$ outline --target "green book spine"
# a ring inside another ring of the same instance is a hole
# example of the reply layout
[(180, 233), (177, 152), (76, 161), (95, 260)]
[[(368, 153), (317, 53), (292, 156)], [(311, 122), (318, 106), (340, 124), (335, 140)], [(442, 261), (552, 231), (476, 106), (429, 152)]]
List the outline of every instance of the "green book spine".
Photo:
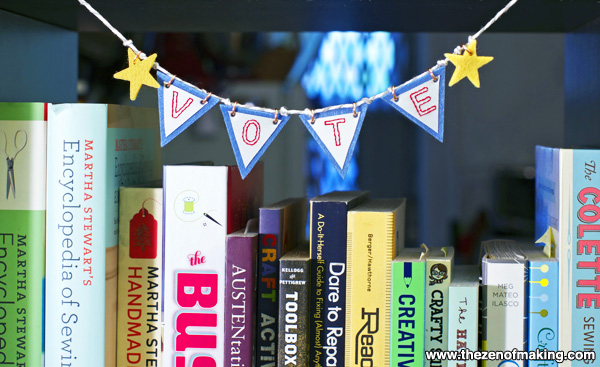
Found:
[(392, 265), (391, 330), (391, 366), (420, 367), (424, 365), (424, 323), (425, 307), (424, 303), (425, 297), (425, 261), (395, 260)]
[[(452, 277), (453, 256), (454, 254), (453, 248), (443, 248), (443, 250), (430, 251), (431, 255), (426, 259), (426, 302), (425, 306), (426, 310), (425, 319), (425, 349), (429, 351), (446, 351), (448, 348), (448, 335), (449, 287)], [(443, 360), (426, 360), (425, 367), (447, 367), (449, 361)]]
[(43, 286), (45, 270), (45, 216), (46, 210), (45, 195), (46, 173), (46, 112), (44, 103), (0, 103), (0, 155), (0, 175), (3, 189), (0, 193), (0, 364), (10, 366), (41, 366), (43, 359)]

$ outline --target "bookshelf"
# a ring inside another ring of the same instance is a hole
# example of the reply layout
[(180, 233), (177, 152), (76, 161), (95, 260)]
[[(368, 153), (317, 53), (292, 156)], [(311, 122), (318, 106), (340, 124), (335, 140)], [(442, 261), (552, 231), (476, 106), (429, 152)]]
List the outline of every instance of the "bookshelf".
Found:
[[(412, 39), (427, 46), (416, 58), (420, 71), (458, 40), (466, 39), (467, 32), (475, 30), (504, 4), (506, 0), (467, 0), (459, 2), (450, 0), (404, 1), (384, 0), (376, 3), (352, 0), (316, 0), (311, 2), (275, 0), (248, 2), (243, 0), (219, 1), (181, 0), (177, 6), (155, 0), (122, 2), (107, 0), (97, 9), (125, 32), (316, 31), (338, 30), (418, 32)], [(597, 77), (600, 67), (596, 61), (600, 55), (600, 4), (585, 1), (569, 2), (561, 1), (525, 0), (518, 4), (486, 34), (495, 62), (514, 72), (514, 68), (522, 68), (517, 76), (529, 84), (539, 82), (542, 95), (536, 95), (536, 111), (544, 114), (526, 114), (531, 125), (516, 134), (533, 137), (530, 141), (541, 143), (540, 135), (555, 145), (574, 146), (597, 146), (600, 138), (600, 82)], [(6, 78), (0, 88), (0, 101), (31, 101), (76, 102), (78, 37), (80, 32), (105, 32), (104, 28), (73, 0), (4, 0), (0, 6), (0, 49), (4, 50), (0, 63)], [(455, 195), (458, 185), (463, 192), (479, 187), (463, 187), (469, 180), (454, 163), (462, 155), (472, 155), (474, 150), (488, 148), (485, 142), (494, 139), (494, 150), (502, 150), (502, 139), (509, 154), (515, 143), (510, 133), (501, 134), (503, 127), (478, 126), (476, 118), (467, 125), (455, 126), (455, 134), (464, 132), (469, 125), (470, 133), (440, 145), (423, 134), (400, 127), (398, 133), (407, 132), (415, 141), (408, 153), (420, 156), (420, 169), (413, 163), (402, 167), (417, 170), (413, 178), (400, 178), (401, 173), (382, 171), (380, 166), (370, 168), (373, 179), (401, 180), (406, 187), (414, 185), (419, 203), (418, 240), (430, 243), (445, 243), (450, 235), (436, 229), (462, 213), (456, 208), (462, 205)], [(459, 109), (475, 96), (485, 100), (486, 105), (502, 105), (505, 101), (490, 93), (483, 82), (483, 90), (473, 90), (461, 85), (452, 90), (455, 111), (447, 111), (466, 120), (473, 117), (472, 111)], [(518, 85), (505, 86), (501, 93), (512, 98), (510, 108), (517, 112), (502, 117), (508, 119), (529, 106), (524, 101), (531, 96), (531, 91)], [(376, 143), (384, 131), (374, 127), (362, 133)], [(548, 58), (556, 62), (556, 53), (563, 55), (562, 64), (548, 65)], [(301, 164), (296, 164), (293, 171), (278, 175), (288, 177), (302, 170)], [(495, 113), (481, 107), (476, 111), (481, 116)], [(534, 53), (541, 50), (549, 53), (536, 60)], [(369, 165), (370, 153), (365, 153), (361, 158)], [(488, 83), (493, 84), (492, 73), (486, 75)], [(547, 74), (560, 69), (564, 75)], [(544, 94), (547, 89), (563, 93)], [(457, 180), (447, 183), (448, 174)], [(480, 201), (489, 196), (480, 193)], [(282, 190), (279, 195), (291, 194)]]

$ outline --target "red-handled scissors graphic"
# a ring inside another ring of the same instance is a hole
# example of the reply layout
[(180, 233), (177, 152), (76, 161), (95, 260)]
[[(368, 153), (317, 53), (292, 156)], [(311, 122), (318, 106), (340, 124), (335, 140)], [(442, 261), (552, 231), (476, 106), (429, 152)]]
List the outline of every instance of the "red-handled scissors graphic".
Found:
[[(27, 133), (23, 130), (17, 130), (14, 135), (14, 147), (16, 151), (12, 157), (8, 155), (8, 138), (6, 132), (2, 131), (4, 138), (4, 152), (6, 156), (7, 168), (7, 185), (6, 198), (8, 199), (11, 188), (12, 187), (13, 194), (13, 198), (16, 198), (16, 186), (14, 174), (14, 166), (15, 160), (19, 153), (24, 149), (27, 144)], [(19, 145), (18, 140), (22, 141)], [(22, 137), (19, 139), (20, 134)]]

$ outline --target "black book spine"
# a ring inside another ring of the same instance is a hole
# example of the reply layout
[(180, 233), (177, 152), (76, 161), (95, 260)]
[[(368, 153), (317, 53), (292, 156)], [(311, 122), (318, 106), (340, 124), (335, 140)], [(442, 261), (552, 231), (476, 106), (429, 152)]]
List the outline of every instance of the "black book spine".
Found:
[(309, 322), (310, 260), (306, 252), (304, 257), (282, 257), (280, 261), (279, 333), (278, 366), (283, 367), (309, 367)]

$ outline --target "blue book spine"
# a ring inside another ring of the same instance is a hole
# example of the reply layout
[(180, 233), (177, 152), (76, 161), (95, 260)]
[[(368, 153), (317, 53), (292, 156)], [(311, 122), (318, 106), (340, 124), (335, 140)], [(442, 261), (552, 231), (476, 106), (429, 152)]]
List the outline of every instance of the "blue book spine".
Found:
[[(554, 259), (550, 260), (537, 259), (530, 260), (528, 269), (529, 275), (528, 285), (529, 301), (528, 322), (529, 320), (528, 331), (529, 351), (543, 350), (554, 351), (558, 351), (558, 330), (559, 326), (558, 311), (558, 262)], [(533, 360), (529, 360), (529, 367), (544, 367), (555, 366), (558, 364), (553, 360), (549, 361)]]
[(560, 150), (558, 149), (539, 146), (536, 149), (536, 167), (535, 190), (535, 238), (538, 239), (547, 231), (548, 227), (559, 229), (559, 158)]
[(311, 366), (345, 366), (345, 360), (346, 277), (347, 214), (348, 204), (344, 202), (321, 202), (317, 201), (311, 203), (311, 233), (312, 285), (310, 333), (310, 358)]
[(282, 242), (281, 236), (283, 211), (277, 210), (265, 210), (261, 208), (259, 212), (259, 238), (257, 300), (256, 337), (256, 360), (255, 365), (259, 367), (277, 367), (278, 322), (279, 290), (279, 259), (282, 255)]

